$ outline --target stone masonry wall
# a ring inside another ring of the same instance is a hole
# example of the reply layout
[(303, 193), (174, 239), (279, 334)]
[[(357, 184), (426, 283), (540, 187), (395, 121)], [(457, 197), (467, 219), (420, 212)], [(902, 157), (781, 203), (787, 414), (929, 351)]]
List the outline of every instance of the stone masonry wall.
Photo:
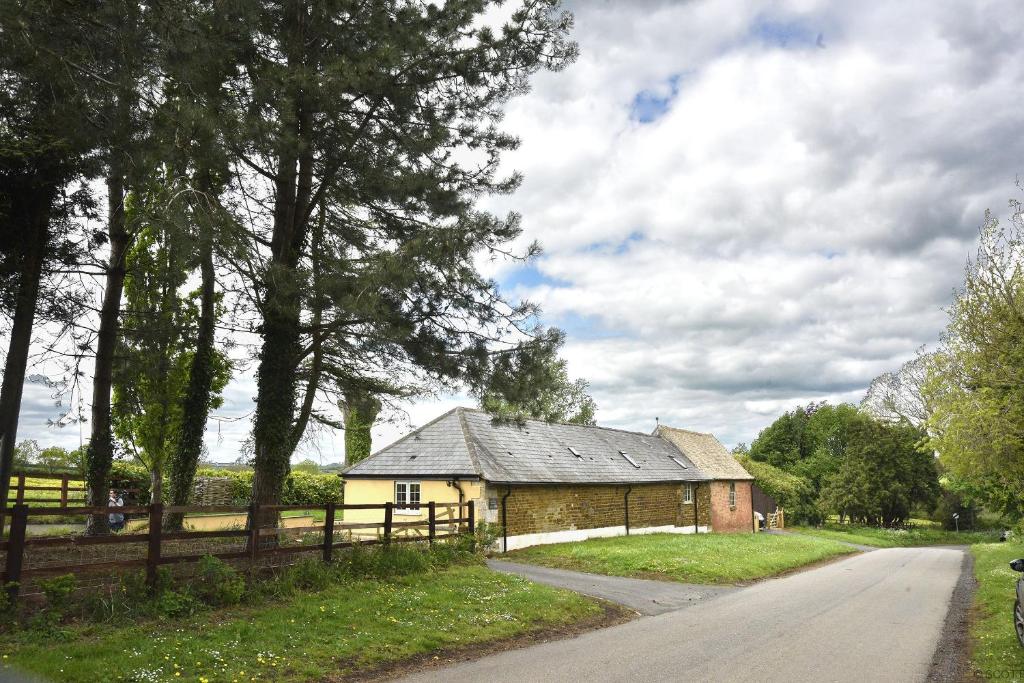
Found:
[[(558, 485), (554, 486), (514, 486), (507, 502), (508, 526), (507, 532), (509, 536), (577, 529), (623, 526), (625, 522), (624, 503), (625, 486), (583, 486)], [(629, 500), (630, 528), (670, 525), (693, 524), (693, 504), (682, 505), (682, 487), (678, 484), (639, 484), (632, 486)], [(697, 491), (700, 522), (702, 526), (709, 524), (710, 501), (708, 485), (704, 483)], [(500, 523), (500, 501), (506, 489), (502, 487), (488, 487), (486, 497), (497, 497), (499, 508), (494, 516), (496, 522)]]
[(716, 532), (753, 532), (752, 492), (750, 481), (736, 481), (736, 506), (729, 506), (729, 481), (716, 481), (711, 483), (711, 495), (712, 529)]

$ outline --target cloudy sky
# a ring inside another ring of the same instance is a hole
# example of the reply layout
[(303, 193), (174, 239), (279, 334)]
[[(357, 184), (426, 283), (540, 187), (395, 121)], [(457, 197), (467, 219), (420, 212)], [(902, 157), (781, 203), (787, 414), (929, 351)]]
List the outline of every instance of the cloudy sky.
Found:
[[(564, 72), (537, 75), (531, 93), (509, 103), (504, 126), (523, 140), (504, 163), (526, 175), (520, 192), (485, 204), (490, 210), (521, 212), (527, 240), (539, 239), (546, 253), (529, 267), (499, 267), (495, 274), (508, 294), (540, 302), (547, 322), (567, 330), (570, 373), (590, 379), (601, 425), (650, 431), (655, 421), (716, 433), (728, 445), (751, 440), (781, 411), (810, 400), (859, 401), (871, 379), (910, 358), (918, 346), (936, 342), (986, 208), (1003, 213), (1024, 159), (1024, 112), (1015, 99), (1024, 87), (1024, 14), (1014, 2), (657, 2), (589, 0), (572, 5), (582, 57)], [(209, 443), (214, 460), (233, 460), (249, 428), (254, 383), (243, 376), (230, 385), (221, 422), (211, 423)], [(45, 428), (53, 403), (44, 387), (29, 386), (19, 437), (74, 446), (79, 434)], [(377, 429), (377, 448), (465, 399), (451, 397), (410, 406), (404, 419)], [(324, 434), (304, 452), (325, 462), (343, 459), (340, 435)]]

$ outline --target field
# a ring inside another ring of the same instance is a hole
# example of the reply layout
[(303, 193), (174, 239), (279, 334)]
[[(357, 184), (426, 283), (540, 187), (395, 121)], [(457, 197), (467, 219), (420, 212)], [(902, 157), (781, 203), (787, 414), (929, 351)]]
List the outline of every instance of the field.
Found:
[(738, 583), (772, 576), (782, 572), (855, 551), (849, 547), (829, 540), (791, 535), (745, 534), (651, 534), (589, 540), (582, 542), (536, 546), (509, 553), (506, 559), (554, 567), (610, 575), (663, 579), (692, 583)]
[(604, 618), (604, 607), (591, 599), (471, 565), (389, 579), (356, 579), (315, 592), (303, 592), (266, 606), (233, 608), (199, 613), (189, 618), (119, 625), (115, 622), (72, 626), (57, 636), (43, 637), (31, 630), (0, 636), (0, 653), (4, 665), (56, 681), (300, 681), (333, 679), (413, 657), (518, 636), (540, 629), (563, 627), (583, 620)]
[(958, 532), (926, 527), (915, 527), (903, 530), (885, 529), (875, 527), (833, 524), (828, 524), (824, 528), (806, 527), (790, 527), (789, 531), (809, 536), (831, 540), (883, 548), (937, 545), (958, 545), (980, 543), (991, 543), (998, 540), (1000, 531), (969, 531)]

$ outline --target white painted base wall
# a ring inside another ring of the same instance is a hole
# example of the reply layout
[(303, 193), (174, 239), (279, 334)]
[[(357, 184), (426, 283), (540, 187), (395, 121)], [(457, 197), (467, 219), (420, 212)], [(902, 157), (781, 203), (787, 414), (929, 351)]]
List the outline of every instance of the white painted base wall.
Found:
[[(625, 536), (625, 525), (619, 526), (584, 529), (576, 529), (539, 533), (509, 536), (507, 550), (514, 550), (536, 545), (582, 541), (592, 538)], [(639, 535), (657, 533), (691, 534), (695, 532), (694, 526), (679, 527), (670, 525), (656, 527), (630, 528), (630, 535)], [(698, 533), (706, 533), (710, 531), (707, 526), (701, 526)], [(502, 540), (498, 539), (497, 550), (501, 550)]]

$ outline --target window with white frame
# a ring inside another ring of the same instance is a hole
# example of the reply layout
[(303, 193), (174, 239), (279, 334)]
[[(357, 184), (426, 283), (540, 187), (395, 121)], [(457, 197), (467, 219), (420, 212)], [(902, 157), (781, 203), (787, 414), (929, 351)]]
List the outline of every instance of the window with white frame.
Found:
[(406, 481), (395, 481), (395, 502), (396, 506), (395, 511), (398, 514), (406, 514), (415, 515), (419, 514), (420, 498), (420, 491), (421, 487), (420, 482)]
[(729, 496), (728, 498), (730, 507), (736, 507), (736, 486), (735, 482), (730, 482), (729, 489)]
[(693, 484), (687, 484), (684, 486), (683, 497), (683, 504), (693, 504), (693, 499), (694, 491)]

